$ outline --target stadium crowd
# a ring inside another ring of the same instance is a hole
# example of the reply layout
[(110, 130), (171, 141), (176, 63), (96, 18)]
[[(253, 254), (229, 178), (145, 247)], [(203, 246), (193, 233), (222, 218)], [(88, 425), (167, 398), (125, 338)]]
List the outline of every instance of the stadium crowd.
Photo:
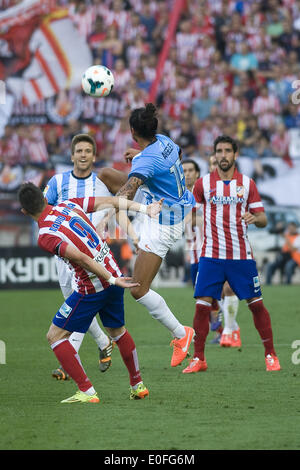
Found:
[[(212, 151), (212, 143), (218, 134), (228, 134), (239, 141), (241, 155), (253, 160), (254, 178), (264, 178), (263, 159), (268, 156), (283, 159), (289, 165), (290, 129), (298, 127), (300, 120), (300, 107), (291, 102), (290, 96), (294, 91), (293, 84), (300, 76), (300, 0), (294, 0), (186, 0), (184, 12), (181, 16), (159, 85), (157, 99), (160, 115), (160, 131), (168, 135), (180, 145), (186, 158), (196, 158), (202, 169)], [(124, 114), (111, 125), (106, 122), (94, 126), (72, 119), (64, 125), (7, 125), (0, 143), (0, 190), (15, 190), (13, 172), (23, 178), (22, 169), (29, 165), (52, 172), (56, 161), (69, 163), (71, 138), (79, 131), (89, 131), (95, 136), (98, 146), (97, 166), (112, 166), (126, 170), (122, 152), (132, 143), (127, 110), (144, 105), (155, 77), (158, 59), (168, 28), (173, 1), (161, 0), (77, 0), (73, 1), (59, 0), (58, 5), (69, 8), (69, 13), (80, 34), (85, 37), (92, 52), (94, 64), (104, 64), (113, 71), (115, 78), (114, 92), (124, 104)]]

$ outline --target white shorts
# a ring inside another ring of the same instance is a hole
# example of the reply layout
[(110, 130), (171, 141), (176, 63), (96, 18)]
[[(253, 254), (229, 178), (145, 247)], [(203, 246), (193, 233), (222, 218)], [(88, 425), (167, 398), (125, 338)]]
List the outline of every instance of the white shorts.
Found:
[(144, 217), (143, 224), (140, 224), (139, 229), (140, 240), (138, 246), (144, 251), (153, 253), (160, 257), (164, 259), (170, 248), (174, 245), (176, 241), (182, 238), (184, 231), (185, 224), (184, 220), (178, 224), (170, 225), (165, 225), (159, 224), (157, 220), (149, 217)]
[(64, 260), (60, 258), (57, 256), (55, 256), (55, 260), (57, 271), (59, 284), (62, 292), (65, 299), (69, 297), (73, 291), (74, 290), (74, 286), (72, 284), (72, 278), (73, 278), (71, 269), (68, 266), (64, 261)]

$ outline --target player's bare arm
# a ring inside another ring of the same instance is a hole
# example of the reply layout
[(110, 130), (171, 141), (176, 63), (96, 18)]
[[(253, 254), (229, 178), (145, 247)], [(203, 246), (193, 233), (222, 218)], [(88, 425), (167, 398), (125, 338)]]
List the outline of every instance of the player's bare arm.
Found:
[(129, 200), (124, 197), (95, 197), (94, 210), (95, 211), (101, 210), (107, 208), (114, 208), (118, 210), (130, 210), (136, 212), (141, 212), (146, 214), (155, 219), (162, 209), (163, 199), (148, 205), (141, 204), (137, 202)]
[(143, 186), (143, 182), (140, 178), (133, 176), (131, 176), (118, 192), (116, 196), (122, 196), (128, 199), (132, 200), (134, 197), (138, 189), (142, 184)]
[(247, 225), (254, 224), (256, 227), (260, 228), (264, 228), (267, 224), (267, 217), (265, 213), (266, 212), (259, 212), (255, 213), (245, 212), (245, 213), (242, 217), (242, 218), (246, 223)]
[(126, 162), (130, 162), (139, 152), (140, 154), (140, 150), (139, 150), (132, 148), (128, 148), (124, 153), (124, 157), (126, 161)]
[[(101, 264), (97, 262), (93, 259), (73, 246), (67, 245), (64, 255), (65, 258), (87, 270), (93, 273), (97, 276), (111, 283), (111, 273), (104, 268)], [(115, 278), (114, 284), (120, 287), (127, 288), (137, 287), (140, 284), (131, 282), (132, 278), (126, 277)]]
[[(116, 194), (120, 189), (126, 182), (129, 176), (124, 172), (117, 170), (113, 168), (103, 168), (98, 172), (98, 177), (106, 186), (112, 194)], [(125, 211), (117, 211), (116, 218), (117, 222), (120, 226), (131, 239), (136, 249), (138, 248), (138, 237)], [(97, 227), (97, 231), (100, 235), (103, 234), (108, 223), (109, 216), (108, 215), (100, 221)]]
[(105, 184), (108, 189), (112, 194), (116, 194), (120, 189), (126, 182), (128, 178), (127, 174), (124, 172), (117, 170), (113, 168), (102, 168), (98, 173), (98, 178)]

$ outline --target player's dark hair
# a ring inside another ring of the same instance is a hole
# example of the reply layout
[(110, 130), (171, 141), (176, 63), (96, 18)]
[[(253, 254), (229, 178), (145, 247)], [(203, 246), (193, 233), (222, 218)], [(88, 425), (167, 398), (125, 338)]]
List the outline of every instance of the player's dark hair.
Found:
[(42, 211), (44, 207), (45, 203), (45, 199), (43, 193), (40, 188), (36, 186), (33, 183), (29, 182), (21, 185), (18, 192), (18, 199), (22, 208), (26, 210), (29, 214), (34, 215)]
[(74, 136), (71, 142), (71, 151), (72, 155), (74, 155), (75, 149), (76, 144), (82, 142), (86, 142), (90, 143), (93, 147), (93, 154), (96, 155), (97, 150), (96, 143), (93, 137), (88, 134), (78, 134)]
[(200, 173), (200, 168), (198, 164), (194, 160), (190, 159), (185, 159), (181, 161), (182, 165), (186, 163), (193, 164), (195, 172), (196, 171), (200, 176), (201, 171)]
[(230, 143), (232, 147), (234, 153), (236, 153), (238, 151), (238, 147), (237, 143), (234, 139), (229, 136), (225, 135), (221, 135), (216, 138), (214, 142), (214, 153), (216, 153), (216, 149), (218, 144), (221, 143)]
[(141, 137), (148, 140), (152, 140), (154, 138), (157, 131), (158, 123), (156, 107), (152, 103), (148, 103), (145, 107), (138, 108), (133, 110), (129, 118), (129, 123), (131, 128)]

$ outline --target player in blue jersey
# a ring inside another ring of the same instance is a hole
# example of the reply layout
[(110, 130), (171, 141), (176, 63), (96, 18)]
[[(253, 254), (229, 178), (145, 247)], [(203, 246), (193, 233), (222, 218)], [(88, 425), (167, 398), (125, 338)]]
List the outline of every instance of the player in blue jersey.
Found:
[(131, 289), (131, 293), (138, 303), (146, 307), (152, 317), (161, 322), (171, 333), (174, 338), (171, 343), (173, 350), (171, 366), (178, 366), (186, 356), (194, 334), (193, 328), (182, 325), (173, 314), (162, 297), (150, 288), (153, 280), (158, 272), (163, 259), (173, 244), (183, 236), (185, 216), (191, 211), (195, 203), (193, 195), (186, 189), (184, 175), (181, 163), (181, 149), (168, 137), (157, 133), (158, 122), (155, 105), (149, 103), (143, 108), (138, 108), (132, 111), (129, 120), (132, 136), (139, 146), (140, 151), (130, 151), (125, 153), (125, 157), (133, 162), (127, 181), (117, 194), (133, 200), (138, 189), (142, 192), (147, 204), (164, 198), (163, 207), (158, 221), (152, 222), (146, 216), (140, 232), (139, 249), (134, 268), (133, 275), (134, 282), (139, 282), (139, 286)]
[[(78, 134), (73, 138), (71, 146), (71, 160), (73, 163), (73, 169), (53, 176), (44, 190), (44, 194), (47, 198), (49, 204), (55, 205), (67, 199), (96, 196), (99, 197), (110, 196), (120, 188), (121, 183), (125, 181), (123, 173), (117, 171), (112, 169), (103, 169), (99, 175), (92, 171), (96, 155), (96, 144), (93, 138), (87, 134)], [(111, 364), (112, 342), (99, 326), (95, 316), (88, 330), (95, 341), (99, 349), (99, 367), (101, 372), (107, 371)], [(57, 256), (56, 261), (59, 283), (64, 297), (67, 298), (73, 290), (71, 272), (66, 264)], [(84, 337), (84, 333), (74, 332), (70, 337), (70, 341), (78, 353)], [(103, 217), (106, 213), (106, 211), (100, 211), (96, 213), (89, 214), (89, 218), (95, 227)], [(64, 380), (70, 378), (60, 366), (52, 372), (52, 375), (59, 380)]]

